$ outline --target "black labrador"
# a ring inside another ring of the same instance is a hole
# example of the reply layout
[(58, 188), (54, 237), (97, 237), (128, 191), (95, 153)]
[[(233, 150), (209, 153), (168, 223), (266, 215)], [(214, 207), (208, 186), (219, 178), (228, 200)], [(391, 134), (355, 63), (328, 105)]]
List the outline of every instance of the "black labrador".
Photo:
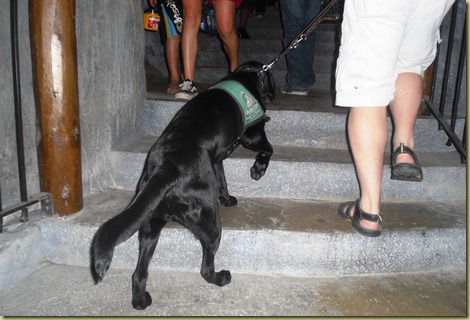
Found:
[(134, 196), (129, 204), (121, 213), (104, 223), (97, 231), (93, 239), (90, 250), (91, 262), (91, 272), (95, 283), (101, 282), (111, 263), (114, 248), (131, 237), (135, 232), (139, 231), (139, 255), (136, 269), (132, 276), (132, 306), (137, 309), (144, 309), (152, 303), (151, 295), (146, 291), (148, 267), (157, 244), (161, 230), (168, 221), (176, 221), (190, 230), (200, 242), (203, 248), (203, 255), (200, 273), (207, 282), (222, 286), (231, 282), (231, 273), (226, 270), (214, 272), (214, 257), (218, 249), (221, 236), (221, 225), (218, 205), (233, 206), (237, 204), (237, 199), (229, 194), (222, 162), (239, 144), (248, 149), (258, 152), (255, 163), (250, 170), (252, 179), (258, 180), (265, 174), (273, 149), (266, 136), (264, 128), (269, 118), (265, 114), (264, 99), (274, 99), (274, 81), (271, 72), (262, 68), (262, 64), (255, 62), (249, 62), (242, 65), (234, 72), (228, 75), (213, 87), (193, 98), (178, 111), (149, 152)]

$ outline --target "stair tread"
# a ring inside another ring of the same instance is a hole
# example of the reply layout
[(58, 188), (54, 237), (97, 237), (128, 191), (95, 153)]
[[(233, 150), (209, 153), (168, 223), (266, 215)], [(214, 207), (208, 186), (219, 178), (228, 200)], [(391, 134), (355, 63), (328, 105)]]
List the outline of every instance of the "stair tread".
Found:
[[(334, 93), (327, 89), (315, 88), (310, 91), (308, 96), (304, 96), (288, 95), (280, 93), (280, 87), (283, 85), (277, 85), (276, 90), (276, 95), (273, 101), (266, 101), (266, 106), (267, 110), (284, 110), (295, 111), (318, 112), (323, 112), (345, 114), (348, 112), (348, 108), (342, 108), (334, 107)], [(149, 100), (172, 101), (178, 101), (174, 98), (174, 94), (167, 94), (166, 91), (167, 84), (160, 82), (152, 82), (147, 85), (147, 91), (146, 98)], [(196, 83), (199, 92), (204, 92), (213, 84), (206, 83)]]
[[(336, 211), (341, 201), (322, 201), (299, 199), (255, 198), (237, 197), (238, 205), (234, 207), (228, 207), (220, 206), (220, 211), (223, 229), (250, 230), (277, 230), (297, 232), (334, 233), (356, 233), (350, 224), (342, 220)], [(412, 231), (419, 232), (423, 230), (449, 228), (466, 228), (466, 201), (452, 201), (452, 203), (425, 200), (415, 201), (383, 201), (382, 206), (383, 227), (385, 232), (404, 231)], [(80, 214), (73, 217), (74, 223), (97, 226), (118, 213), (115, 208), (123, 209), (130, 201), (135, 192), (127, 190), (109, 190), (101, 194), (85, 197), (85, 208)], [(175, 223), (170, 223), (167, 227), (180, 227)]]
[[(274, 152), (271, 161), (302, 162), (343, 163), (351, 164), (352, 160), (348, 150), (307, 147), (284, 145), (273, 145)], [(457, 152), (419, 152), (418, 156), (421, 164), (424, 167), (464, 167), (465, 165), (460, 163), (460, 158)], [(158, 137), (154, 136), (140, 136), (133, 140), (114, 149), (113, 151), (135, 153), (147, 153)], [(254, 159), (256, 153), (239, 146), (229, 158), (246, 159)], [(387, 152), (385, 158), (385, 165), (390, 165), (390, 153)]]
[(0, 311), (5, 316), (17, 317), (46, 316), (89, 317), (93, 316), (108, 317), (149, 317), (228, 316), (265, 316), (270, 317), (293, 316), (321, 317), (334, 316), (390, 316), (466, 317), (466, 270), (442, 270), (438, 272), (377, 275), (365, 276), (319, 277), (267, 276), (244, 274), (232, 269), (232, 282), (224, 288), (220, 288), (204, 281), (196, 269), (186, 272), (159, 269), (149, 271), (147, 290), (154, 300), (153, 304), (144, 310), (134, 310), (130, 302), (132, 297), (128, 283), (134, 269), (130, 267), (125, 269), (115, 268), (112, 264), (104, 281), (95, 287), (91, 282), (88, 267), (47, 264), (19, 282), (2, 296), (2, 304)]
[[(218, 264), (243, 273), (307, 276), (329, 276), (334, 275), (388, 273), (418, 271), (422, 272), (445, 268), (461, 268), (465, 267), (466, 225), (466, 201), (383, 201), (382, 214), (384, 219), (382, 236), (377, 239), (362, 236), (337, 214), (337, 206), (346, 199), (331, 201), (238, 197), (238, 206), (229, 208), (220, 206), (222, 237), (217, 257)], [(101, 194), (86, 197), (84, 210), (66, 219), (31, 214), (31, 222), (40, 229), (43, 237), (43, 247), (51, 262), (62, 264), (87, 266), (89, 243), (82, 239), (91, 239), (98, 226), (124, 209), (133, 197), (134, 191), (107, 190)], [(151, 262), (150, 270), (161, 268), (172, 270), (197, 270), (200, 266), (201, 252), (200, 245), (188, 230), (173, 222), (162, 230), (158, 248), (158, 258)], [(135, 266), (138, 250), (137, 233), (128, 240), (116, 247), (113, 259), (113, 268), (131, 268)]]

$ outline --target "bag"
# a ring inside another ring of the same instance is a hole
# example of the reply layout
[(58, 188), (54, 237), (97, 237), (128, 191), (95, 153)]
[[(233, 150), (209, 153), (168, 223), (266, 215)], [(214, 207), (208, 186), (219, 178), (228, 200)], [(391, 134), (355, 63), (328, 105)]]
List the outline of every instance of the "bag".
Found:
[(200, 31), (214, 35), (217, 34), (217, 30), (215, 18), (215, 14), (213, 6), (209, 5), (207, 0), (203, 0), (202, 13), (202, 19), (200, 27)]
[(152, 9), (151, 12), (146, 11), (144, 14), (143, 18), (144, 28), (147, 30), (154, 31), (158, 31), (159, 27), (160, 20), (160, 16), (156, 13), (154, 9)]

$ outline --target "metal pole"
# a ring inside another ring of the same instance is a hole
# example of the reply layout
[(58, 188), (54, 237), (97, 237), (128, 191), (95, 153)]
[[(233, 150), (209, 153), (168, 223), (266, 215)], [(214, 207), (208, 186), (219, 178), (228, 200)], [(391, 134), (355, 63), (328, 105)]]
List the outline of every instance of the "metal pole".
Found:
[[(24, 148), (22, 113), (21, 88), (20, 81), (20, 71), (18, 49), (18, 15), (17, 0), (10, 0), (10, 8), (11, 40), (12, 64), (13, 82), (15, 113), (16, 139), (17, 147), (17, 157), (19, 176), (20, 197), (22, 201), (27, 201), (26, 169), (25, 165)], [(23, 222), (28, 220), (28, 209), (23, 207), (20, 220)]]

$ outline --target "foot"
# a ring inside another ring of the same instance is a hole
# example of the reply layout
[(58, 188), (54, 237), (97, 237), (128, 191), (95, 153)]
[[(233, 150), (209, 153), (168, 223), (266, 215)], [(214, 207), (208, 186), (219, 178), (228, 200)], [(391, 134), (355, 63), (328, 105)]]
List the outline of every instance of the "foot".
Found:
[(246, 28), (241, 28), (241, 27), (237, 29), (237, 34), (239, 38), (244, 39), (251, 39), (251, 38), (248, 33), (247, 34)]
[(303, 96), (307, 96), (310, 90), (311, 89), (301, 89), (293, 88), (290, 84), (286, 83), (282, 88), (281, 86), (280, 92), (283, 94), (296, 95)]
[(365, 236), (374, 237), (381, 235), (381, 226), (380, 224), (382, 220), (381, 216), (378, 214), (372, 214), (364, 212), (360, 207), (359, 203), (359, 199), (355, 200), (357, 201), (353, 201), (344, 203), (338, 208), (338, 212), (343, 219), (351, 222), (354, 228), (361, 234)]
[(179, 83), (177, 82), (171, 82), (168, 86), (166, 92), (166, 93), (170, 94), (174, 94), (178, 92), (179, 87)]
[(198, 94), (197, 88), (192, 80), (186, 79), (179, 85), (179, 89), (177, 93), (175, 94), (175, 98), (179, 100), (190, 100)]
[(400, 143), (400, 146), (396, 148), (392, 155), (391, 164), (392, 173), (391, 174), (391, 179), (398, 180), (410, 181), (414, 181), (419, 182), (423, 180), (423, 174), (422, 169), (414, 152), (408, 147), (403, 144), (405, 143)]

